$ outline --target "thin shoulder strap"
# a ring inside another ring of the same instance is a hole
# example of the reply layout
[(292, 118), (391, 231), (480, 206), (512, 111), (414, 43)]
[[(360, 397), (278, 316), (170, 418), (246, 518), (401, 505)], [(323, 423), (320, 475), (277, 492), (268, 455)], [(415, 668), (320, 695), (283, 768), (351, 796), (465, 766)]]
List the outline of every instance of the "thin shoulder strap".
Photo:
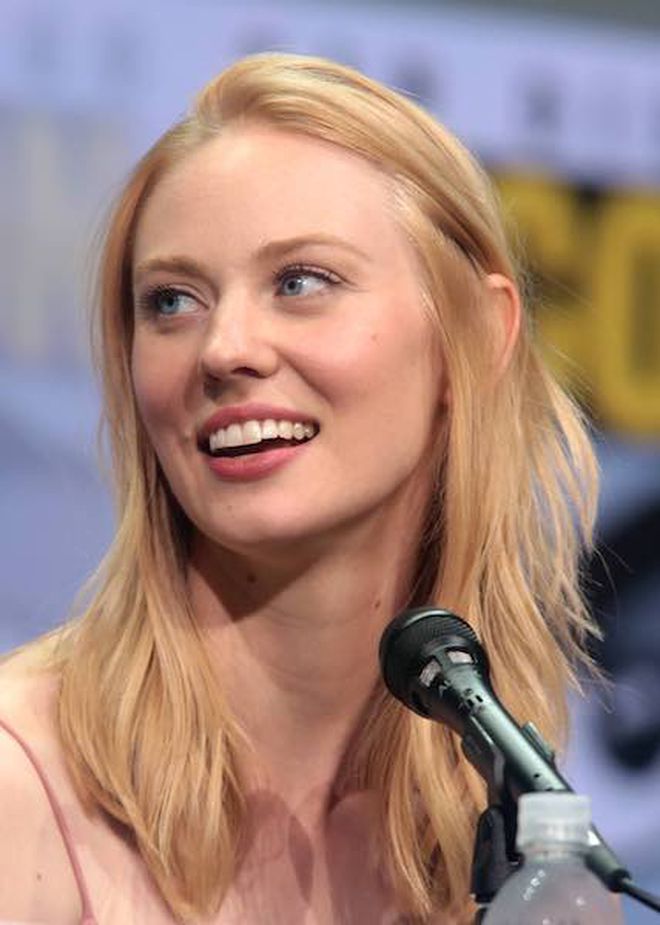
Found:
[(40, 780), (48, 799), (66, 849), (80, 894), (82, 906), (82, 914), (81, 925), (97, 925), (94, 915), (88, 890), (79, 860), (75, 850), (71, 833), (62, 809), (48, 778), (38, 759), (31, 748), (25, 740), (3, 720), (0, 717), (0, 727), (6, 731), (20, 746), (32, 764)]

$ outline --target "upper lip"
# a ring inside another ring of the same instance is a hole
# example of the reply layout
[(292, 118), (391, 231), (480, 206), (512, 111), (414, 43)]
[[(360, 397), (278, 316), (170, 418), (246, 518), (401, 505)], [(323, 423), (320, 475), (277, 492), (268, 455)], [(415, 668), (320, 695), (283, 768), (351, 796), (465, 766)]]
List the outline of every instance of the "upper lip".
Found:
[(306, 413), (288, 408), (258, 403), (248, 403), (250, 404), (233, 405), (220, 408), (205, 421), (198, 433), (198, 439), (201, 444), (207, 442), (211, 434), (221, 428), (225, 428), (232, 424), (255, 420), (261, 421), (269, 419), (306, 423), (317, 423), (314, 417)]

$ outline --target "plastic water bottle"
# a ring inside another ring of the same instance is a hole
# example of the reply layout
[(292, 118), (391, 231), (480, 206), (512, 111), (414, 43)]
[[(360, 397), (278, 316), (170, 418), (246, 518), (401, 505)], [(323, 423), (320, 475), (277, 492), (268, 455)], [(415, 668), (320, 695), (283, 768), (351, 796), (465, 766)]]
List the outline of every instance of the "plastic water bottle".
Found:
[(504, 884), (497, 894), (484, 919), (484, 925), (621, 925), (623, 921), (619, 901), (585, 865), (584, 857), (588, 847), (588, 834), (591, 823), (590, 801), (588, 797), (571, 793), (549, 792), (527, 794), (520, 797), (518, 805), (517, 849), (524, 855), (523, 864)]

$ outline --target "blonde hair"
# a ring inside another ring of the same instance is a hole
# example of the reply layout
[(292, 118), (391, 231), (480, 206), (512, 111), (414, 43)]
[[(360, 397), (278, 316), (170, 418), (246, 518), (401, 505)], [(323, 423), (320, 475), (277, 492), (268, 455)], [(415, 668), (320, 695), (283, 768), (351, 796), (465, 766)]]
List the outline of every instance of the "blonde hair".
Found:
[[(486, 176), (456, 139), (413, 102), (348, 68), (317, 58), (274, 54), (244, 58), (219, 75), (199, 95), (190, 114), (161, 138), (135, 168), (109, 223), (101, 267), (98, 342), (117, 490), (118, 526), (115, 540), (93, 584), (93, 597), (82, 617), (69, 625), (59, 647), (61, 736), (80, 797), (128, 827), (170, 909), (184, 921), (216, 910), (231, 881), (242, 827), (243, 800), (236, 768), (240, 737), (224, 706), (186, 595), (185, 574), (189, 527), (165, 481), (136, 410), (129, 365), (132, 332), (131, 249), (140, 210), (163, 174), (191, 151), (232, 124), (254, 120), (331, 142), (366, 158), (393, 179), (399, 216), (424, 268), (426, 301), (434, 317), (451, 390), (451, 409), (427, 531), (420, 540), (419, 569), (411, 600), (435, 600), (469, 618), (489, 652), (495, 686), (515, 716), (534, 721), (551, 742), (560, 743), (566, 727), (565, 692), (585, 654), (585, 636), (592, 629), (578, 589), (579, 550), (590, 542), (596, 479), (594, 459), (579, 413), (543, 368), (525, 323), (508, 366), (493, 383), (484, 276), (494, 272), (516, 279), (497, 205)], [(401, 904), (420, 922), (441, 909), (462, 922), (471, 915), (468, 893), (474, 824), (484, 801), (484, 788), (462, 755), (454, 734), (414, 716), (387, 696), (381, 684), (375, 693), (345, 771), (353, 782), (378, 794), (382, 811), (386, 861)]]

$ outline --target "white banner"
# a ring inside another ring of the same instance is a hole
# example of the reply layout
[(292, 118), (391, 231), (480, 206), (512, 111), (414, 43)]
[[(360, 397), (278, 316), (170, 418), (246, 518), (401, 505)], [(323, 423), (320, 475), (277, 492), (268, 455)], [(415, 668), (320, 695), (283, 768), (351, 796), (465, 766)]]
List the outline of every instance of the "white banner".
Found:
[(4, 0), (0, 38), (0, 105), (103, 111), (134, 124), (136, 145), (148, 143), (182, 112), (195, 90), (232, 59), (246, 53), (273, 49), (326, 55), (354, 65), (396, 87), (410, 91), (437, 114), (490, 164), (541, 166), (563, 176), (609, 184), (660, 184), (660, 44), (656, 36), (537, 15), (482, 10), (420, 10), (408, 4), (382, 7), (322, 3), (240, 3), (206, 0), (115, 0), (111, 3), (91, 3), (86, 0)]

